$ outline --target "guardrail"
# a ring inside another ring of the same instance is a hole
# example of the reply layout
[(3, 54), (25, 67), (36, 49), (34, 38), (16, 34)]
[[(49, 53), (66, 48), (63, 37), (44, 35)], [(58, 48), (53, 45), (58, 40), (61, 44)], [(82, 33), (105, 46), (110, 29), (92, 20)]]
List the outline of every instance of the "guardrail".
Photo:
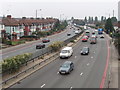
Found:
[[(16, 78), (20, 75), (27, 72), (28, 71), (35, 68), (36, 66), (40, 65), (45, 62), (56, 56), (57, 56), (59, 55), (56, 55), (60, 53), (56, 53), (56, 54), (52, 56), (47, 59), (46, 59), (35, 65), (19, 73), (18, 74), (11, 77), (3, 81), (1, 84), (5, 84), (9, 81)], [(42, 55), (47, 54), (53, 52), (51, 48), (49, 47), (45, 48), (44, 47), (42, 54), (41, 51), (35, 52), (33, 55), (27, 62), (32, 61), (39, 59)], [(64, 41), (64, 43), (65, 45), (69, 43), (70, 41), (75, 39), (83, 33), (83, 31), (82, 31), (78, 34), (77, 34), (74, 36)]]

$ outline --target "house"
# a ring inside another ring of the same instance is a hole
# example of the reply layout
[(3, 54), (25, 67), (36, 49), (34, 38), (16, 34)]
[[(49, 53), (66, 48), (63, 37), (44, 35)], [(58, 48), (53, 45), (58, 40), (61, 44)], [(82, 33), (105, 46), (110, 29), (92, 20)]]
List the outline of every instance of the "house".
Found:
[(5, 17), (2, 19), (2, 23), (4, 26), (5, 31), (7, 36), (7, 39), (12, 40), (20, 39), (19, 38), (18, 33), (19, 35), (18, 27), (19, 29), (19, 24), (17, 20), (11, 17), (11, 15), (7, 15), (7, 17)]
[(7, 35), (7, 39), (11, 40), (15, 40), (20, 39), (20, 37), (24, 35), (27, 36), (32, 34), (33, 32), (38, 31), (48, 31), (52, 29), (53, 29), (55, 22), (56, 24), (57, 19), (49, 18), (45, 18), (47, 19), (41, 18), (42, 19), (38, 18), (36, 19), (32, 18), (28, 18), (24, 17), (20, 18), (12, 18), (12, 17), (11, 15), (7, 15), (7, 17), (5, 17), (2, 19), (2, 23), (4, 26), (5, 32)]

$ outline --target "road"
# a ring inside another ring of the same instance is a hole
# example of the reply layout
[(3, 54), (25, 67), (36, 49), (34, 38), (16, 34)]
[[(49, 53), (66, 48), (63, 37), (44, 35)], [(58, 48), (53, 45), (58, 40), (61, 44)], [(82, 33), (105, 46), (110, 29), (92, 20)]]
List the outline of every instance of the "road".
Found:
[[(105, 71), (107, 59), (108, 59), (108, 50), (107, 41), (107, 37), (106, 37), (103, 39), (102, 39), (98, 37), (98, 41), (97, 44), (95, 44), (91, 45), (89, 41), (88, 42), (84, 42), (78, 41), (74, 48), (73, 47), (74, 51), (73, 56), (68, 59), (62, 59), (58, 58), (54, 61), (41, 69), (35, 73), (21, 81), (20, 84), (16, 84), (11, 87), (12, 88), (99, 88), (101, 84), (103, 84), (102, 80), (103, 81), (104, 80), (103, 76), (105, 76), (102, 74), (106, 73)], [(68, 75), (60, 75), (58, 72), (58, 71), (60, 67), (66, 60), (73, 61), (75, 67), (73, 71)], [(84, 55), (86, 56), (80, 55), (81, 48), (85, 46), (87, 46), (90, 48), (90, 52), (89, 55)]]
[[(40, 43), (42, 43), (42, 41), (41, 40), (39, 40), (37, 41), (33, 42), (35, 43), (31, 42), (33, 43), (29, 43), (17, 46), (9, 48), (3, 49), (1, 54), (0, 52), (0, 55), (2, 58), (3, 59), (14, 56), (25, 53), (33, 53), (37, 51), (41, 51), (41, 49), (37, 49), (36, 51), (36, 45)], [(63, 41), (69, 38), (74, 36), (75, 34), (73, 31), (73, 27), (71, 30), (70, 27), (69, 25), (66, 30), (60, 33), (50, 36), (46, 37), (50, 39), (50, 42), (48, 43), (46, 43), (46, 47), (55, 41)], [(67, 33), (71, 33), (71, 35), (69, 36), (67, 36)], [(75, 27), (74, 27), (74, 28), (78, 29)]]

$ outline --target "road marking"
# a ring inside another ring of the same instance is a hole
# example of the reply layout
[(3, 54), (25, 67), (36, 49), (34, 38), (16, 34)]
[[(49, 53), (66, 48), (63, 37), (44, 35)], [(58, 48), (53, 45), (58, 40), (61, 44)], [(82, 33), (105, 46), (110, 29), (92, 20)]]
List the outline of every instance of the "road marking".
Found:
[(56, 73), (59, 74), (59, 72)]
[(44, 84), (40, 87), (42, 88), (46, 85)]
[(89, 64), (88, 62), (87, 67)]
[(92, 56), (91, 58), (93, 58)]
[(73, 88), (74, 87), (70, 87), (70, 90)]
[(94, 52), (95, 54), (95, 51)]
[(77, 58), (77, 56), (74, 57)]
[(79, 75), (82, 76), (84, 74), (82, 73)]

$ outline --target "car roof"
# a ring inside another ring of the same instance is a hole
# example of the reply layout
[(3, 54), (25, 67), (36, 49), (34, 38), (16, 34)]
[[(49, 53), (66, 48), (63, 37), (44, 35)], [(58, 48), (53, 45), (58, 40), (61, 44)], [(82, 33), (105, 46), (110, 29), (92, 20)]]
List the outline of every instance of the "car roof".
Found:
[(72, 49), (72, 47), (66, 47), (62, 50), (67, 50)]
[(71, 61), (65, 61), (64, 64), (71, 64), (73, 62)]
[(87, 47), (82, 47), (85, 48), (89, 48)]

